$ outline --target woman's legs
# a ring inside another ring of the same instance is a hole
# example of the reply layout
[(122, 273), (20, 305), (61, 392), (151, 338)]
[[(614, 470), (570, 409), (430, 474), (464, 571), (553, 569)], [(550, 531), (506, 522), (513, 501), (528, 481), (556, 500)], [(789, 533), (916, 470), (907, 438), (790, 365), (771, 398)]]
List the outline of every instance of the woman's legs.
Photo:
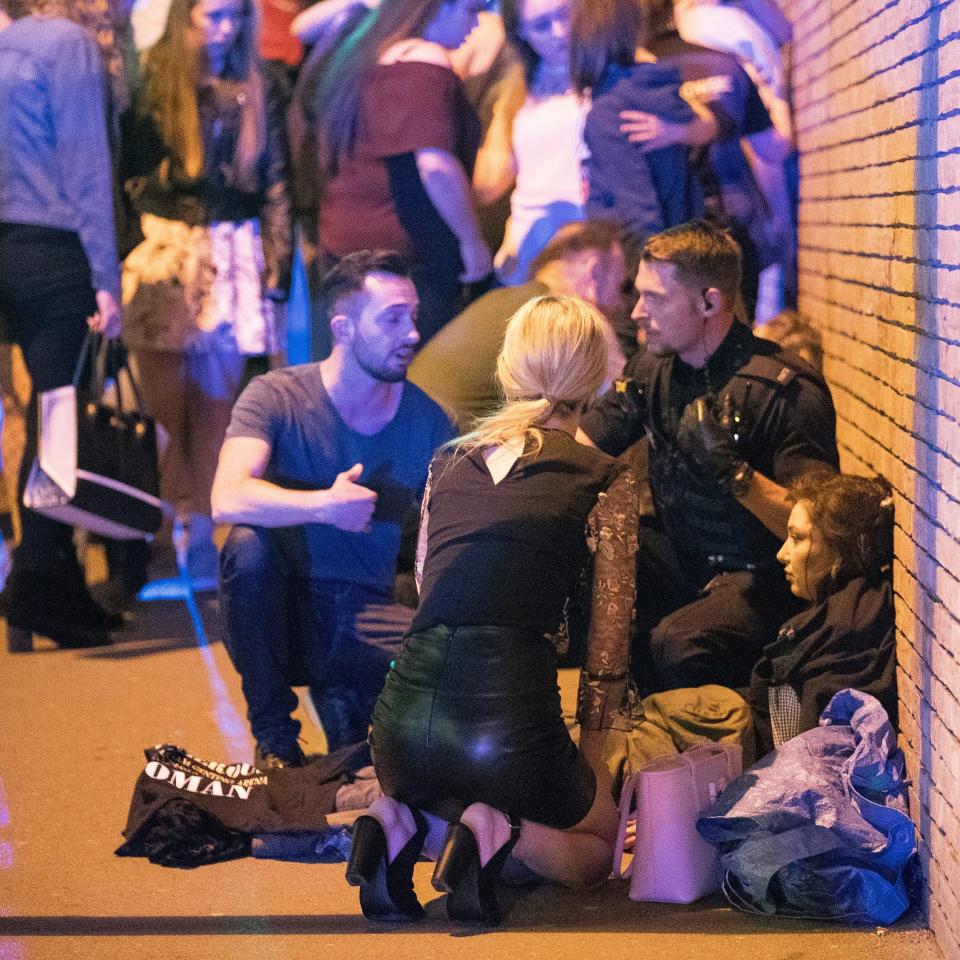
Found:
[[(609, 775), (600, 774), (592, 805), (584, 818), (570, 829), (559, 829), (525, 819), (521, 821), (518, 839), (510, 854), (512, 860), (518, 861), (539, 876), (570, 887), (589, 887), (601, 882), (609, 875), (619, 822), (618, 812), (611, 795)], [(467, 807), (459, 821), (471, 831), (476, 840), (480, 866), (486, 866), (512, 838), (513, 828), (503, 812), (483, 803), (476, 803)]]
[(174, 503), (178, 512), (190, 525), (189, 566), (194, 576), (214, 584), (217, 576), (210, 503), (210, 493), (221, 446), (243, 375), (244, 357), (234, 352), (210, 351), (190, 354), (158, 351), (140, 351), (137, 356), (142, 387), (149, 412), (160, 422), (170, 435), (170, 445), (164, 457), (161, 481), (163, 496)]
[(172, 351), (139, 350), (136, 354), (137, 369), (147, 411), (163, 428), (168, 436), (168, 444), (163, 454), (160, 476), (162, 497), (180, 510), (188, 487), (186, 461), (187, 413), (183, 398), (187, 386), (184, 354)]
[(612, 860), (619, 820), (608, 784), (598, 778), (598, 785), (592, 806), (583, 820), (569, 829), (561, 830), (526, 820), (522, 822), (519, 839), (511, 855), (540, 876), (570, 887), (586, 887), (596, 885), (608, 877), (612, 868)]
[(354, 825), (353, 842), (346, 872), (347, 883), (360, 888), (360, 902), (363, 914), (369, 919), (393, 922), (422, 919), (423, 909), (416, 896), (413, 885), (413, 868), (419, 857), (429, 830), (428, 822), (421, 813), (387, 796), (380, 796), (371, 804), (366, 815), (359, 817)]

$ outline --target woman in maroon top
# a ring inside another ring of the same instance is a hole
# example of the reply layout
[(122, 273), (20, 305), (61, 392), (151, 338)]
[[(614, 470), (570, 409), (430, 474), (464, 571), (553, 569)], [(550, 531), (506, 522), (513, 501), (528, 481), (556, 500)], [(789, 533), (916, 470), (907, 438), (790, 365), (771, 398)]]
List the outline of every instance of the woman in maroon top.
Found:
[(461, 284), (485, 279), (492, 267), (490, 253), (481, 236), (470, 187), (470, 176), (479, 140), (479, 121), (451, 64), (449, 52), (459, 46), (474, 27), (487, 0), (385, 0), (379, 8), (368, 13), (331, 53), (311, 105), (324, 180), (319, 229), (320, 243), (327, 258), (338, 259), (358, 249), (392, 248), (409, 256), (421, 302), (419, 327), (424, 341), (456, 313)]

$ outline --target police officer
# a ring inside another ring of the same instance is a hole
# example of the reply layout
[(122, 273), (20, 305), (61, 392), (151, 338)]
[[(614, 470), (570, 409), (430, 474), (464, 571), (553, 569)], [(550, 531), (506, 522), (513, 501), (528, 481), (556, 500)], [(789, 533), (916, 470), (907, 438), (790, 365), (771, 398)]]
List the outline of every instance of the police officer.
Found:
[(774, 556), (785, 535), (789, 508), (785, 488), (792, 479), (814, 468), (838, 468), (834, 410), (828, 387), (816, 370), (795, 356), (756, 336), (735, 317), (742, 271), (739, 248), (727, 234), (703, 221), (676, 226), (650, 238), (643, 248), (635, 285), (639, 296), (633, 315), (647, 346), (628, 363), (624, 377), (583, 418), (580, 439), (616, 456), (646, 432), (650, 445), (650, 480), (656, 516), (641, 519), (637, 609), (639, 647), (633, 659), (641, 685), (659, 690), (716, 683), (738, 688), (747, 685), (751, 668), (780, 626), (797, 608)]

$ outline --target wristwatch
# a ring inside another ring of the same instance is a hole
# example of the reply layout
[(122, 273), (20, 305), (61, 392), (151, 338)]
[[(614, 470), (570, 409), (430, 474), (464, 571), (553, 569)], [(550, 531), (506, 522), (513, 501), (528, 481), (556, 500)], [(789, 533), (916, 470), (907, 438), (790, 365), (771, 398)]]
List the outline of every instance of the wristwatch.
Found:
[(744, 497), (749, 491), (753, 479), (754, 471), (752, 467), (746, 461), (742, 461), (728, 482), (728, 488), (730, 495), (738, 499)]

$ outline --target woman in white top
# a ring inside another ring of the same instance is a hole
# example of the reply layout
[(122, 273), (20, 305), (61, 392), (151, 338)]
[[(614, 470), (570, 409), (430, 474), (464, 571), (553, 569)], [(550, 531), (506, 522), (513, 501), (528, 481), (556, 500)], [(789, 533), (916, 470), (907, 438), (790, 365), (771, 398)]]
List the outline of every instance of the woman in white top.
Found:
[(494, 259), (498, 277), (507, 286), (526, 282), (530, 263), (562, 224), (584, 218), (580, 165), (583, 118), (583, 108), (571, 84), (569, 68), (569, 36), (572, 0), (504, 0), (501, 5), (506, 34), (518, 52), (522, 64), (507, 77), (495, 107), (493, 119), (477, 159), (473, 183), (480, 202), (492, 202), (514, 185), (503, 245)]

